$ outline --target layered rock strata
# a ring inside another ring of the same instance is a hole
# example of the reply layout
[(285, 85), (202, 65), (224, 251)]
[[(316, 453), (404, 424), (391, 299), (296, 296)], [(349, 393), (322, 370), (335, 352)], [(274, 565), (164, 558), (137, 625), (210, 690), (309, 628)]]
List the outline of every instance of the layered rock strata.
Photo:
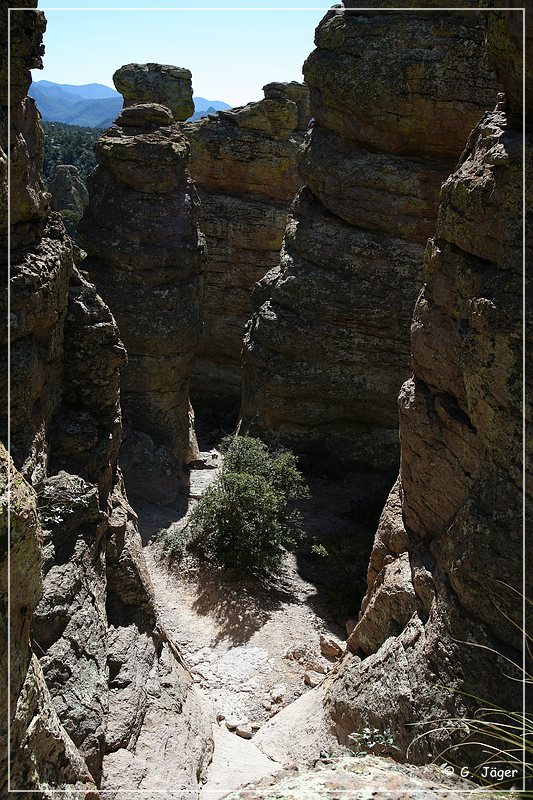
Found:
[(289, 202), (302, 184), (296, 165), (297, 151), (310, 118), (308, 88), (304, 85), (294, 82), (268, 84), (264, 89), (264, 99), (241, 108), (222, 112), (185, 127), (184, 132), (191, 144), (191, 172), (201, 198), (200, 223), (208, 244), (207, 278), (202, 334), (195, 362), (191, 387), (193, 404), (198, 412), (230, 416), (235, 420), (239, 411), (241, 390), (241, 356), (244, 327), (252, 312), (251, 298), (253, 285), (277, 264), (285, 227)]
[(134, 497), (170, 504), (175, 500), (184, 476), (182, 465), (197, 455), (192, 413), (189, 402), (189, 382), (196, 345), (200, 335), (204, 279), (205, 242), (198, 228), (198, 199), (188, 171), (190, 145), (174, 123), (169, 109), (155, 103), (139, 103), (123, 109), (114, 126), (96, 142), (95, 149), (98, 165), (89, 178), (90, 203), (78, 227), (79, 242), (89, 255), (84, 264), (99, 291), (104, 295), (118, 323), (128, 354), (128, 366), (121, 371), (121, 399), (127, 427), (121, 462), (129, 492)]
[(450, 14), (387, 12), (377, 2), (375, 11), (358, 11), (359, 3), (350, 3), (329, 12), (316, 31), (316, 47), (304, 65), (305, 82), (309, 85), (313, 123), (298, 160), (306, 186), (292, 205), (281, 253), (281, 264), (263, 279), (256, 290), (256, 311), (245, 335), (242, 413), (242, 429), (285, 443), (321, 470), (349, 466), (395, 474), (399, 455), (396, 396), (408, 373), (409, 352), (408, 333), (414, 304), (422, 282), (421, 267), (423, 247), (434, 226), (440, 185), (451, 171), (469, 131), (494, 99), (493, 78), (483, 59), (483, 22), (478, 14), (458, 11)]
[[(400, 476), (383, 511), (369, 566), (368, 589), (357, 624), (348, 641), (353, 654), (345, 660), (329, 691), (328, 708), (343, 733), (387, 725), (401, 756), (420, 762), (463, 740), (466, 729), (455, 720), (472, 715), (479, 704), (521, 713), (522, 596), (531, 592), (531, 586), (522, 587), (522, 492), (530, 511), (532, 486), (530, 473), (522, 484), (522, 293), (523, 145), (521, 111), (521, 12), (488, 11), (488, 50), (500, 53), (495, 65), (506, 91), (494, 111), (486, 114), (470, 135), (457, 168), (443, 185), (435, 237), (427, 243), (424, 266), (425, 284), (415, 308), (411, 332), (413, 376), (403, 384), (399, 397), (401, 450)], [(448, 760), (475, 764), (485, 759), (473, 746), (448, 751)], [(531, 133), (526, 134), (526, 197), (531, 197)], [(518, 767), (504, 754), (494, 759), (507, 767)], [(503, 711), (497, 722), (513, 726), (513, 720)], [(489, 743), (506, 751), (508, 745), (498, 738)], [(526, 252), (533, 246), (527, 229)], [(520, 786), (521, 770), (517, 769), (514, 778)]]
[[(114, 317), (95, 289), (75, 267), (72, 244), (58, 214), (49, 211), (49, 195), (44, 192), (40, 171), (42, 134), (34, 101), (26, 96), (32, 67), (39, 67), (45, 21), (38, 11), (11, 12), (13, 49), (11, 97), (11, 242), (10, 261), (11, 447), (14, 466), (3, 449), (0, 453), (2, 512), (10, 505), (10, 532), (2, 525), (2, 597), (6, 595), (8, 552), (11, 564), (11, 693), (9, 705), (11, 729), (10, 790), (37, 790), (45, 798), (57, 789), (89, 799), (99, 796), (96, 788), (183, 788), (194, 795), (211, 750), (210, 731), (176, 647), (159, 624), (134, 512), (129, 507), (117, 461), (122, 431), (118, 376), (127, 359)], [(163, 771), (150, 760), (159, 747), (173, 754)], [(7, 786), (6, 743), (0, 765), (0, 786)], [(2, 645), (7, 638), (7, 600), (2, 607)], [(3, 403), (2, 439), (7, 441), (7, 409)], [(6, 178), (6, 157), (2, 159), (2, 186)], [(4, 690), (1, 700), (4, 711), (7, 700)]]

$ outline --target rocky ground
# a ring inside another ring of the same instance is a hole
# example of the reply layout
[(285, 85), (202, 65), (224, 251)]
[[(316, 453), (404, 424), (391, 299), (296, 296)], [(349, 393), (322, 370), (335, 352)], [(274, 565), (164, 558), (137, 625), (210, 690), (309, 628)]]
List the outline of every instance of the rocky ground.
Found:
[[(285, 765), (283, 756), (269, 746), (270, 735), (256, 748), (254, 738), (267, 722), (305, 693), (322, 683), (343, 655), (346, 624), (335, 600), (325, 589), (331, 567), (325, 559), (312, 558), (301, 553), (286, 553), (282, 576), (269, 583), (234, 575), (229, 571), (201, 565), (190, 556), (179, 564), (170, 564), (156, 532), (180, 519), (184, 526), (191, 508), (205, 489), (219, 474), (222, 456), (214, 449), (203, 451), (191, 468), (189, 496), (180, 506), (166, 507), (141, 502), (136, 505), (146, 558), (154, 587), (158, 610), (169, 634), (178, 646), (213, 722), (215, 753), (204, 790), (205, 797), (223, 796), (224, 792), (276, 771)], [(353, 517), (364, 501), (361, 490), (354, 495), (352, 478), (335, 482), (317, 479), (311, 487), (311, 497), (305, 508), (307, 535), (326, 541), (328, 537), (353, 527)], [(331, 507), (331, 496), (336, 495), (335, 513), (320, 514), (320, 508)], [(380, 484), (367, 487), (367, 496), (380, 489)]]

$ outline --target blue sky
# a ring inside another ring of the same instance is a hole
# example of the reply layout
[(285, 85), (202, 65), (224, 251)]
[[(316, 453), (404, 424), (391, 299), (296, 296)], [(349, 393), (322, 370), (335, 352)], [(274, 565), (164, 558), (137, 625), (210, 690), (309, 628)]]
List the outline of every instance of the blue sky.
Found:
[[(328, 0), (261, 0), (246, 3), (242, 0), (145, 0), (40, 0), (39, 8), (45, 12), (48, 22), (45, 43), (44, 71), (33, 70), (34, 81), (44, 79), (59, 83), (81, 84), (95, 82), (112, 86), (112, 74), (121, 65), (132, 62), (160, 62), (189, 68), (192, 72), (194, 94), (238, 105), (262, 98), (262, 85), (272, 81), (302, 80), (301, 66), (313, 47), (314, 30), (332, 3)], [(150, 10), (121, 10), (130, 8), (146, 8)], [(229, 7), (240, 10), (220, 10)]]

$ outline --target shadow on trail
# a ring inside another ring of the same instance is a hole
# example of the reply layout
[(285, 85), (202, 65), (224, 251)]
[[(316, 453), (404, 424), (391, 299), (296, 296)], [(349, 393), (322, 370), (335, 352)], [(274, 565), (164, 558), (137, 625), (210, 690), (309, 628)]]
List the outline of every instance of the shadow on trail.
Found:
[(311, 496), (299, 506), (306, 538), (296, 552), (297, 573), (302, 579), (315, 588), (315, 592), (307, 597), (307, 602), (315, 614), (320, 617), (329, 625), (340, 626), (344, 632), (346, 620), (357, 618), (362, 598), (366, 591), (366, 579), (369, 558), (381, 511), (392, 484), (392, 479), (371, 473), (348, 472), (341, 478), (311, 477), (308, 481)]
[(288, 591), (271, 583), (219, 568), (204, 568), (199, 570), (196, 578), (197, 596), (192, 607), (199, 614), (209, 616), (220, 626), (213, 643), (228, 640), (235, 644), (242, 644), (249, 640), (253, 634), (263, 627), (274, 612), (284, 604), (294, 601), (293, 595)]
[(188, 505), (188, 498), (186, 494), (180, 495), (172, 506), (167, 506), (134, 500), (130, 502), (139, 519), (139, 529), (141, 536), (143, 548), (152, 542), (152, 541), (159, 530), (169, 527), (173, 523), (177, 522), (186, 516)]

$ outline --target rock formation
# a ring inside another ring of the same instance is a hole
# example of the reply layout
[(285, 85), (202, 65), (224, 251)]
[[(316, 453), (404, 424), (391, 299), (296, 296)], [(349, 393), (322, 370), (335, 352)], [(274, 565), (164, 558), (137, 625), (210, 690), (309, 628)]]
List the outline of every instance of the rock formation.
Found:
[(185, 120), (194, 113), (194, 104), (192, 98), (191, 72), (187, 69), (173, 66), (154, 63), (147, 64), (132, 64), (124, 65), (114, 73), (113, 78), (116, 89), (124, 96), (124, 107), (146, 103), (157, 102), (169, 109), (175, 121)]
[[(94, 785), (109, 789), (183, 786), (194, 793), (211, 750), (210, 731), (177, 650), (157, 618), (134, 512), (129, 507), (117, 461), (121, 437), (119, 372), (127, 357), (110, 309), (74, 265), (72, 244), (58, 214), (49, 211), (49, 195), (44, 191), (39, 169), (42, 134), (34, 101), (27, 97), (31, 68), (39, 66), (45, 18), (37, 11), (12, 12), (11, 159), (11, 445), (14, 467), (3, 449), (0, 453), (2, 512), (10, 499), (11, 531), (2, 526), (2, 593), (5, 597), (9, 551), (11, 563), (11, 789), (37, 789), (48, 798), (50, 788), (84, 792), (82, 797), (98, 797)], [(5, 787), (8, 779), (3, 747), (0, 768), (0, 786)], [(161, 747), (174, 755), (158, 758), (157, 777), (151, 760)], [(2, 440), (7, 441), (7, 409), (2, 407)], [(6, 179), (6, 150), (2, 151), (2, 187)], [(4, 603), (2, 622), (3, 645), (7, 634)]]
[(200, 226), (207, 239), (208, 255), (203, 331), (195, 362), (191, 387), (193, 406), (204, 414), (226, 416), (235, 421), (239, 410), (241, 390), (241, 352), (245, 324), (252, 314), (251, 296), (253, 285), (277, 264), (285, 227), (289, 202), (302, 184), (296, 165), (297, 150), (309, 121), (309, 100), (307, 87), (296, 82), (267, 84), (264, 88), (264, 99), (241, 108), (224, 111), (183, 128), (191, 144), (191, 172), (201, 199)]
[(72, 165), (57, 165), (49, 185), (49, 190), (51, 194), (51, 208), (55, 211), (69, 210), (81, 215), (84, 209), (88, 204), (89, 200), (89, 196), (85, 185), (81, 179), (78, 169)]
[[(41, 594), (41, 570), (42, 532), (37, 513), (37, 499), (34, 491), (15, 468), (4, 447), (0, 443), (0, 493), (2, 556), (0, 567), (2, 598), (0, 638), (2, 669), (2, 675), (8, 675), (8, 649), (7, 624), (10, 628), (10, 696), (6, 694), (6, 682), (2, 681), (0, 692), (1, 723), (0, 790), (7, 795), (8, 781), (11, 789), (40, 789), (47, 784), (51, 786), (68, 786), (81, 791), (95, 787), (87, 766), (60, 722), (51, 700), (39, 661), (30, 646), (30, 622)], [(8, 599), (6, 589), (8, 582), (8, 505), (10, 509), (10, 615), (8, 619)], [(7, 755), (8, 746), (11, 750), (11, 760), (8, 770)], [(41, 797), (51, 798), (55, 795), (44, 792)], [(11, 736), (9, 745), (8, 732)]]
[[(343, 734), (370, 726), (388, 726), (401, 755), (420, 763), (465, 737), (454, 718), (470, 715), (480, 702), (512, 711), (521, 709), (520, 671), (522, 643), (522, 322), (522, 224), (521, 13), (493, 11), (487, 12), (489, 49), (500, 54), (494, 62), (505, 90), (494, 111), (487, 113), (472, 131), (456, 170), (443, 185), (435, 237), (427, 243), (424, 267), (425, 284), (415, 308), (411, 332), (413, 377), (405, 382), (399, 396), (401, 452), (400, 476), (383, 511), (369, 566), (368, 590), (357, 625), (348, 641), (353, 654), (345, 660), (329, 691), (328, 707)], [(472, 747), (449, 753), (448, 759), (474, 764), (479, 756)], [(528, 197), (531, 193), (531, 134), (527, 136)], [(525, 498), (529, 509), (532, 485), (528, 476)], [(532, 246), (528, 231), (527, 250)]]
[[(404, 800), (407, 796), (411, 800), (459, 800), (476, 788), (473, 784), (454, 775), (447, 775), (435, 765), (419, 768), (401, 765), (373, 756), (321, 759), (311, 768), (300, 765), (294, 765), (273, 775), (254, 782), (226, 796), (226, 800), (298, 800), (303, 797), (315, 798), (328, 797), (350, 797), (359, 798), (371, 796), (377, 800)], [(487, 792), (486, 800), (496, 800), (497, 793)]]
[[(289, 217), (279, 265), (260, 282), (255, 293), (257, 308), (245, 336), (242, 411), (242, 429), (286, 444), (322, 471), (345, 466), (375, 470), (393, 476), (399, 463), (396, 396), (408, 373), (409, 348), (408, 334), (412, 311), (422, 280), (421, 267), (424, 242), (433, 231), (440, 187), (461, 152), (465, 137), (494, 98), (493, 78), (483, 59), (483, 25), (478, 14), (460, 12), (444, 15), (379, 11), (383, 3), (348, 3), (329, 12), (316, 31), (316, 47), (304, 65), (305, 82), (309, 85), (313, 123), (298, 160), (306, 186), (297, 196)], [(354, 11), (370, 4), (376, 11)]]
[[(121, 373), (121, 399), (127, 425), (121, 463), (130, 495), (169, 504), (176, 498), (183, 476), (182, 465), (198, 454), (188, 397), (190, 376), (196, 345), (200, 334), (204, 278), (205, 244), (197, 225), (198, 199), (187, 169), (190, 146), (173, 121), (169, 108), (150, 102), (131, 105), (122, 110), (115, 125), (96, 142), (95, 151), (99, 164), (89, 178), (90, 203), (78, 227), (79, 242), (89, 255), (83, 264), (116, 317), (128, 354), (128, 365)], [(133, 67), (129, 65), (127, 72), (135, 86)], [(145, 79), (145, 65), (139, 65), (139, 75)], [(136, 97), (130, 90), (126, 95), (132, 104)], [(162, 83), (155, 83), (154, 93), (160, 90)], [(148, 75), (160, 73), (154, 68)], [(116, 80), (117, 89), (124, 83)]]

